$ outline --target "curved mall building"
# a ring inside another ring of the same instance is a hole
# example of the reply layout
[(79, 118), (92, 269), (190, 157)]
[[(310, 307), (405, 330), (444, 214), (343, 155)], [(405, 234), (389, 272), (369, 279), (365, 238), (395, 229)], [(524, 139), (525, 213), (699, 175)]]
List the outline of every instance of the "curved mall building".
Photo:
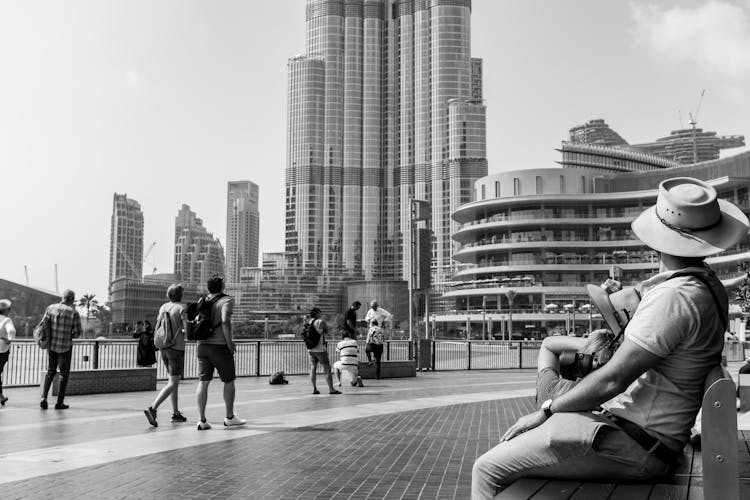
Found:
[[(655, 203), (659, 183), (667, 178), (687, 176), (705, 180), (716, 188), (720, 197), (736, 204), (747, 214), (750, 210), (748, 195), (750, 187), (750, 151), (727, 158), (691, 165), (667, 167), (652, 155), (634, 154), (615, 147), (588, 146), (588, 150), (575, 151), (576, 155), (595, 155), (600, 159), (589, 163), (593, 167), (568, 167), (513, 171), (484, 177), (475, 183), (475, 200), (458, 208), (451, 216), (460, 227), (453, 235), (457, 270), (451, 281), (444, 283), (443, 296), (451, 305), (452, 310), (444, 310), (431, 316), (432, 326), (438, 336), (463, 337), (469, 330), (471, 338), (539, 339), (547, 335), (574, 332), (579, 334), (601, 325), (601, 319), (590, 305), (584, 284), (599, 284), (614, 273), (625, 285), (637, 284), (658, 270), (658, 256), (634, 236), (629, 225), (640, 212)], [(738, 276), (738, 264), (750, 260), (750, 239), (746, 236), (735, 248), (707, 259), (720, 278)], [(619, 171), (625, 164), (630, 172)]]

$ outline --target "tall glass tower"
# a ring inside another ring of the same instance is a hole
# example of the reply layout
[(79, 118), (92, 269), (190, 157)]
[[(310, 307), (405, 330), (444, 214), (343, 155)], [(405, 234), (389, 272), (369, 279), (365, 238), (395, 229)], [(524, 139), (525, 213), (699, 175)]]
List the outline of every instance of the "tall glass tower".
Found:
[(128, 198), (126, 194), (120, 194), (114, 193), (113, 200), (113, 207), (111, 221), (109, 277), (110, 284), (116, 279), (124, 277), (138, 279), (142, 278), (143, 264), (143, 252), (144, 220), (140, 205), (136, 200)]
[(240, 271), (243, 267), (259, 267), (259, 186), (250, 181), (229, 181), (227, 187), (227, 216), (226, 249), (226, 279), (228, 283), (239, 283)]
[(474, 181), (487, 174), (484, 102), (482, 98), (482, 60), (472, 59), (470, 51), (471, 0), (306, 0), (306, 53), (289, 59), (288, 112), (288, 143), (286, 173), (286, 251), (297, 259), (297, 265), (307, 270), (320, 269), (368, 279), (408, 279), (410, 197), (430, 201), (432, 209), (433, 253), (432, 269), (435, 280), (441, 281), (452, 272), (452, 211), (472, 199)]

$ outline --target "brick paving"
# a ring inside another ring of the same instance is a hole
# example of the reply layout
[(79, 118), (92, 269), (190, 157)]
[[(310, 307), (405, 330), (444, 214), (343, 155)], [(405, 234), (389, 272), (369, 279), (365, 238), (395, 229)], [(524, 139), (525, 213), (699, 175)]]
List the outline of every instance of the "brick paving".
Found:
[[(535, 373), (529, 370), (423, 373), (414, 378), (373, 381), (363, 390), (347, 389), (344, 396), (308, 395), (309, 382), (302, 377), (293, 377), (290, 385), (275, 389), (257, 379), (238, 379), (239, 412), (250, 419), (246, 435), (223, 429), (220, 424), (210, 431), (196, 432), (192, 424), (168, 425), (168, 406), (160, 410), (160, 428), (148, 428), (138, 406), (154, 397), (152, 392), (117, 395), (80, 396), (68, 398), (73, 412), (41, 412), (35, 407), (37, 389), (16, 389), (10, 400), (18, 406), (0, 410), (0, 440), (8, 444), (0, 452), (0, 467), (20, 452), (32, 469), (39, 459), (39, 473), (28, 479), (0, 484), (3, 498), (80, 498), (103, 499), (151, 498), (308, 499), (468, 499), (472, 465), (475, 457), (494, 445), (513, 420), (532, 409), (531, 397), (514, 397), (514, 389), (530, 393)], [(40, 461), (58, 452), (62, 462), (70, 455), (104, 447), (113, 452), (123, 438), (133, 446), (162, 437), (174, 443), (160, 451), (120, 460), (98, 463), (50, 474)], [(221, 441), (176, 448), (178, 439), (218, 436)], [(187, 412), (193, 413), (193, 384), (186, 383), (180, 393)], [(209, 414), (220, 412), (220, 384), (212, 384)], [(489, 399), (460, 404), (450, 404), (474, 397)], [(17, 423), (11, 410), (26, 421)], [(306, 415), (315, 423), (305, 425)], [(106, 409), (101, 404), (106, 401), (113, 404)], [(494, 394), (508, 398), (495, 401)]]
[[(3, 499), (130, 499), (216, 498), (229, 499), (469, 499), (472, 464), (476, 457), (498, 442), (501, 435), (517, 417), (532, 410), (531, 390), (536, 375), (532, 370), (419, 373), (416, 378), (372, 381), (362, 391), (346, 388), (344, 396), (309, 395), (309, 383), (304, 377), (293, 377), (289, 386), (270, 386), (262, 379), (238, 379), (238, 412), (250, 420), (246, 429), (224, 430), (221, 425), (220, 383), (211, 384), (209, 415), (217, 425), (211, 431), (197, 432), (192, 419), (187, 424), (168, 424), (168, 407), (161, 408), (159, 429), (149, 428), (141, 411), (154, 392), (70, 397), (71, 410), (64, 412), (42, 412), (35, 408), (37, 389), (10, 389), (10, 404), (0, 411), (0, 491)], [(187, 383), (180, 390), (185, 413), (194, 415), (194, 383)], [(55, 464), (72, 462), (64, 472), (56, 472)]]
[(527, 397), (403, 412), (362, 419), (337, 421), (329, 424), (274, 432), (263, 435), (157, 453), (142, 457), (6, 484), (2, 488), (4, 498), (178, 498), (327, 499), (464, 499), (469, 497), (472, 464), (477, 455), (489, 449), (517, 416), (532, 410), (532, 399)]

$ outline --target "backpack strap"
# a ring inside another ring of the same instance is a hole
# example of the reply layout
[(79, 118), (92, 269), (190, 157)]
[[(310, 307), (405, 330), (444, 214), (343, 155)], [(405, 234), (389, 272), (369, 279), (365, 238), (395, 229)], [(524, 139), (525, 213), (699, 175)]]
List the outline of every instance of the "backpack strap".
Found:
[[(210, 299), (203, 298), (210, 304), (212, 308), (212, 314), (213, 312), (213, 305), (221, 299), (227, 295), (223, 293), (219, 293)], [(219, 322), (214, 325), (212, 325), (211, 330), (212, 334), (215, 329), (219, 327), (223, 322), (220, 315), (219, 320)]]
[(728, 318), (727, 316), (728, 312), (725, 312), (714, 289), (701, 273), (686, 271), (684, 272), (678, 272), (672, 275), (669, 279), (688, 276), (693, 277), (702, 283), (708, 290), (710, 292), (716, 306), (724, 331), (726, 331), (728, 324)]

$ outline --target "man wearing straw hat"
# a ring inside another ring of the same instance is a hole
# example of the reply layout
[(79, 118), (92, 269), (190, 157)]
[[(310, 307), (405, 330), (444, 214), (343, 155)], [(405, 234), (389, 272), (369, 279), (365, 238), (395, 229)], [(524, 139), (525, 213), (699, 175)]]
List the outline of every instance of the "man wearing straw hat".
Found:
[[(729, 301), (723, 286), (714, 273), (703, 261), (705, 257), (730, 249), (747, 235), (749, 223), (742, 211), (731, 203), (718, 199), (716, 190), (705, 182), (690, 178), (674, 178), (663, 181), (659, 186), (656, 205), (645, 210), (632, 224), (633, 233), (645, 244), (661, 254), (659, 273), (642, 283), (642, 299), (626, 328), (623, 343), (607, 364), (587, 376), (569, 391), (543, 403), (540, 410), (520, 418), (505, 434), (498, 445), (477, 459), (473, 468), (471, 497), (475, 500), (491, 499), (502, 488), (523, 476), (589, 480), (651, 480), (667, 473), (680, 455), (700, 407), (705, 379), (710, 370), (720, 363)], [(605, 409), (600, 413), (591, 411), (599, 406)]]

